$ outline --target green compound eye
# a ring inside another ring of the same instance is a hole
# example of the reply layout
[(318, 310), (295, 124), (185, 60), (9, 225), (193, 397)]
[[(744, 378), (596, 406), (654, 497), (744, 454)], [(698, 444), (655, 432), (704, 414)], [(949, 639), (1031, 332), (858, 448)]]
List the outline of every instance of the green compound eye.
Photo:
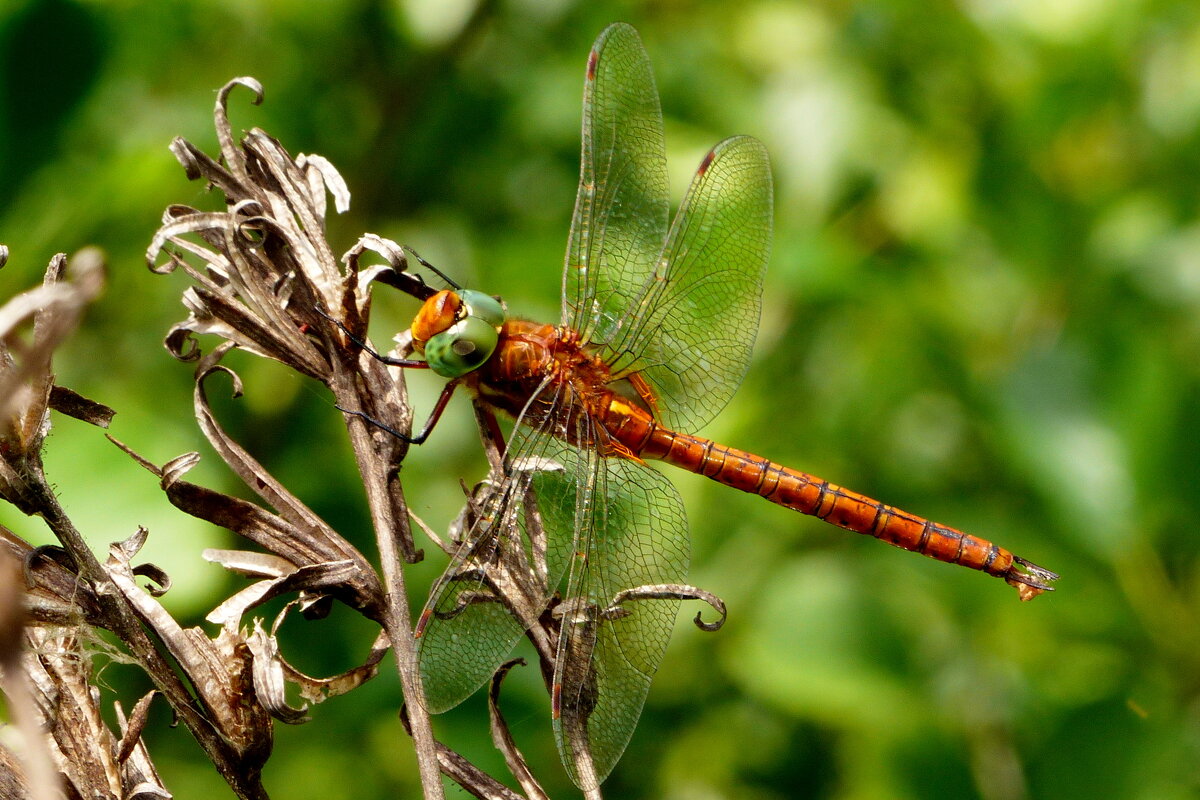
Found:
[(498, 330), (479, 316), (469, 316), (445, 331), (431, 337), (424, 346), (425, 358), (433, 372), (445, 378), (457, 378), (481, 366), (493, 354), (498, 342)]
[(466, 308), (469, 316), (478, 317), (494, 327), (499, 328), (505, 322), (506, 316), (501, 303), (495, 298), (482, 292), (474, 290), (462, 290), (458, 294)]

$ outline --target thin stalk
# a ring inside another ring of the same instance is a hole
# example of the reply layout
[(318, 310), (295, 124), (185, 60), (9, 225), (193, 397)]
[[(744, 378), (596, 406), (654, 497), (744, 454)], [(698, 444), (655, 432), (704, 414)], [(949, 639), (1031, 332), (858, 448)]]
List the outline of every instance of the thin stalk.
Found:
[(428, 800), (443, 800), (444, 795), (435, 739), (430, 718), (421, 701), (420, 688), (417, 683), (416, 652), (412, 624), (402, 566), (402, 557), (397, 544), (397, 528), (408, 521), (394, 519), (386, 479), (386, 468), (380, 469), (370, 462), (374, 449), (367, 423), (358, 416), (349, 416), (348, 428), (360, 472), (363, 478), (380, 556), (381, 570), (386, 594), (385, 607), (385, 622), (395, 655), (399, 679), (404, 693), (424, 796)]

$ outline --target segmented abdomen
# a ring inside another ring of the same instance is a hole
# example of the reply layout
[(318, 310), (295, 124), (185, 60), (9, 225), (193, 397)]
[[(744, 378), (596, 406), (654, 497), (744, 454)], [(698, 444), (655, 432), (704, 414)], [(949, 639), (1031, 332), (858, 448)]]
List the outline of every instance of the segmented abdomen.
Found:
[(762, 457), (704, 439), (664, 428), (642, 411), (614, 397), (604, 415), (605, 425), (611, 436), (635, 457), (660, 460), (830, 523), (948, 563), (958, 564), (1000, 577), (1019, 589), (1022, 599), (1029, 599), (1051, 588), (1046, 584), (1059, 576), (1030, 563), (994, 543), (904, 511), (809, 474), (793, 470)]
[[(602, 388), (609, 377), (604, 365), (551, 327), (511, 321), (503, 329), (497, 355), (479, 372), (480, 397), (524, 421), (581, 447), (598, 447), (605, 456), (661, 460), (846, 529), (880, 539), (901, 548), (1004, 578), (1026, 600), (1052, 588), (1047, 584), (1059, 577), (989, 541), (896, 508), (808, 474), (791, 469), (754, 454), (665, 428), (649, 413), (655, 401), (633, 386), (633, 399)], [(527, 401), (540, 385), (545, 388), (531, 404)], [(601, 425), (582, 425), (583, 414)]]
[(990, 542), (906, 512), (809, 474), (793, 470), (753, 454), (696, 437), (675, 433), (668, 449), (660, 458), (666, 462), (713, 479), (725, 485), (758, 495), (774, 503), (811, 515), (842, 528), (878, 538), (896, 546), (946, 562), (958, 564), (1000, 576), (1006, 576), (1013, 564), (1013, 554)]

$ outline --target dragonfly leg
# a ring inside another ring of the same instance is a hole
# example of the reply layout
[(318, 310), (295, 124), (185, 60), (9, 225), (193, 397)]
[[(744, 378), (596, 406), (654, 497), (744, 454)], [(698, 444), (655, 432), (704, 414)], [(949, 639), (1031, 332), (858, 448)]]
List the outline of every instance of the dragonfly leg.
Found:
[(382, 354), (373, 349), (370, 344), (349, 330), (341, 321), (334, 318), (318, 307), (316, 311), (341, 330), (350, 340), (354, 344), (364, 351), (373, 358), (387, 365), (405, 368), (411, 368), (426, 369), (430, 367), (425, 360), (397, 358)]
[(381, 421), (361, 411), (335, 406), (342, 412), (359, 417), (365, 421), (410, 444), (419, 445), (424, 443), (443, 413), (457, 385), (457, 381), (451, 381), (446, 384), (427, 421), (419, 434), (412, 436), (403, 433)]
[(651, 388), (641, 373), (634, 373), (628, 376), (628, 380), (630, 385), (634, 390), (640, 400), (645, 404), (646, 408), (655, 419), (661, 419), (660, 413), (656, 399)]

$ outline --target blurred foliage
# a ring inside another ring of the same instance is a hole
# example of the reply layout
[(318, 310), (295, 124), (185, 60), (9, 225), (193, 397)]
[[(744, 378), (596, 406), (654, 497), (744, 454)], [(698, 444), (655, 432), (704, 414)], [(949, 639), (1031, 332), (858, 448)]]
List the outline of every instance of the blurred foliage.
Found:
[[(60, 381), (119, 410), (112, 433), (159, 462), (204, 445), (190, 417), (190, 369), (165, 355), (159, 339), (182, 312), (179, 281), (149, 274), (141, 256), (167, 203), (212, 204), (201, 186), (187, 183), (166, 145), (179, 134), (213, 151), (213, 92), (233, 75), (255, 75), (268, 91), (260, 109), (233, 95), (234, 127), (262, 126), (294, 152), (320, 152), (338, 165), (353, 191), (353, 209), (331, 224), (335, 250), (369, 230), (407, 243), (466, 283), (503, 295), (516, 312), (553, 320), (578, 161), (579, 102), (588, 47), (606, 23), (622, 18), (640, 29), (660, 81), (676, 197), (708, 146), (735, 132), (764, 139), (776, 165), (777, 227), (756, 361), (740, 393), (707, 434), (989, 538), (1063, 575), (1058, 592), (1024, 606), (998, 581), (896, 551), (686, 475), (673, 475), (693, 518), (694, 582), (725, 597), (733, 615), (724, 631), (708, 637), (682, 619), (629, 752), (605, 787), (611, 798), (1200, 798), (1200, 213), (1200, 5), (1191, 0), (883, 0), (607, 2), (446, 0), (279, 2), (0, 0), (0, 238), (13, 253), (0, 278), (6, 297), (34, 283), (52, 253), (98, 243), (110, 254), (110, 288), (56, 363)], [(198, 622), (227, 580), (198, 550), (229, 540), (173, 512), (148, 476), (80, 423), (56, 417), (47, 463), (70, 511), (98, 549), (147, 524), (150, 557), (175, 576), (174, 612)], [(371, 537), (338, 414), (315, 386), (246, 358), (247, 397), (224, 405), (225, 422), (277, 475), (366, 550)], [(316, 708), (312, 724), (280, 730), (267, 785), (279, 799), (413, 796), (417, 786), (411, 752), (395, 716), (399, 691), (386, 673), (360, 692)], [(463, 399), (404, 469), (414, 510), (443, 527), (461, 502), (457, 479), (476, 480), (484, 466)], [(505, 690), (517, 738), (555, 797), (573, 796), (553, 749), (547, 702), (529, 669)], [(366, 651), (372, 633), (345, 614), (317, 624), (289, 623), (290, 655), (312, 672), (340, 670)], [(177, 797), (222, 796), (224, 789), (191, 741), (161, 718), (149, 744)], [(446, 741), (501, 776), (478, 697), (438, 721)], [(378, 342), (407, 325), (413, 302), (380, 294), (372, 330)], [(3, 508), (0, 521), (38, 542), (39, 525)], [(104, 677), (121, 692), (141, 685), (117, 664)], [(417, 375), (415, 402), (428, 409), (438, 385)], [(196, 479), (232, 490), (212, 457)], [(429, 582), (443, 564), (432, 557), (414, 579)]]

